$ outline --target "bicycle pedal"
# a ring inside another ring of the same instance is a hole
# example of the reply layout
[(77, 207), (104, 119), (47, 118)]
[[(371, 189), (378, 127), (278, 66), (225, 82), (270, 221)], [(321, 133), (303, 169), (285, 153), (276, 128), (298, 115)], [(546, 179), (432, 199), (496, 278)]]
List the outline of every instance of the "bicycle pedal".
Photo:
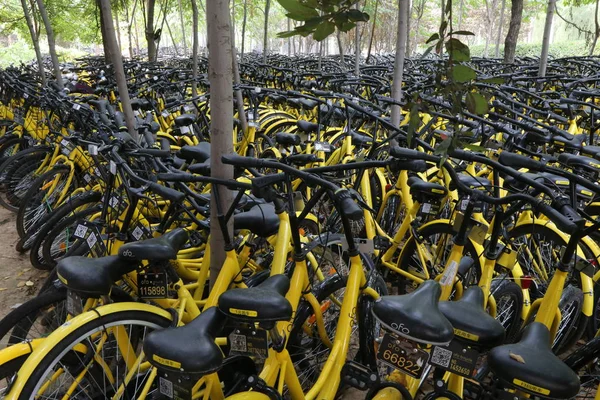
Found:
[(391, 242), (388, 238), (381, 236), (375, 236), (373, 239), (374, 247), (376, 250), (385, 251), (391, 246)]
[(379, 379), (378, 375), (370, 370), (370, 369), (359, 363), (352, 361), (347, 361), (343, 367), (341, 372), (342, 382), (357, 389), (364, 391), (370, 389), (374, 384), (378, 383)]

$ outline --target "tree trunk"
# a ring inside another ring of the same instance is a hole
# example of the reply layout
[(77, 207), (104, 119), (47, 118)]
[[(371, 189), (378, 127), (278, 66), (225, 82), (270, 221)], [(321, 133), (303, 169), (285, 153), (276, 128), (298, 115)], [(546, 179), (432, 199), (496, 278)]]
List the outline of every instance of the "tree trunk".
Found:
[(548, 2), (546, 19), (545, 24), (543, 38), (541, 55), (540, 57), (539, 70), (538, 75), (543, 78), (546, 74), (548, 55), (552, 25), (553, 16), (556, 4), (556, 0), (549, 0)]
[(461, 0), (460, 3), (459, 7), (458, 24), (458, 30), (462, 30), (462, 20), (463, 14), (464, 0)]
[[(406, 9), (408, 6), (408, 0), (398, 0), (398, 21), (396, 47), (394, 67), (392, 90), (391, 89), (392, 98), (400, 102), (402, 98), (402, 86), (404, 62), (405, 58), (406, 40), (407, 40), (406, 33), (407, 14)], [(400, 105), (392, 105), (391, 114), (391, 123), (395, 126), (399, 126), (400, 122)]]
[(105, 26), (103, 40), (110, 49), (115, 76), (117, 84), (119, 98), (120, 100), (129, 134), (136, 140), (138, 135), (135, 129), (135, 120), (128, 91), (127, 83), (123, 65), (123, 60), (118, 48), (111, 10), (110, 0), (99, 0), (102, 18)]
[(323, 42), (322, 40), (319, 44), (318, 65), (317, 67), (319, 72), (320, 71), (322, 70), (322, 62), (323, 46)]
[(39, 71), (37, 71), (43, 84), (46, 84), (46, 80), (43, 61), (39, 44), (39, 40), (37, 32), (36, 32), (32, 16), (32, 13), (30, 13), (26, 0), (21, 0), (21, 3), (26, 21), (30, 34), (34, 48)]
[(62, 75), (59, 62), (56, 51), (55, 39), (54, 34), (47, 11), (43, 2), (43, 0), (37, 0), (37, 3), (40, 14), (45, 27), (46, 32), (48, 41), (49, 49), (54, 71), (56, 81), (60, 89), (64, 88), (63, 87)]
[(341, 33), (338, 29), (336, 35), (339, 52), (341, 63), (342, 70), (345, 71), (345, 61), (344, 50), (341, 39)]
[[(239, 89), (239, 85), (241, 84), (241, 80), (239, 71), (239, 67), (236, 48), (235, 41), (236, 34), (235, 33), (235, 26), (232, 21), (231, 26), (231, 30), (232, 62), (232, 66), (233, 80), (234, 84), (238, 87), (234, 92), (238, 113), (238, 118), (240, 121), (242, 132), (246, 135), (248, 131), (248, 124), (246, 116), (243, 97), (241, 89)], [(232, 13), (231, 21), (235, 17)]]
[[(241, 55), (240, 59), (243, 59), (243, 57), (245, 53), (245, 36), (246, 32), (247, 12), (247, 0), (244, 0), (243, 15), (242, 27), (241, 44)], [(289, 18), (288, 21), (289, 23)]]
[[(233, 134), (232, 83), (232, 47), (228, 0), (211, 0), (206, 3), (207, 32), (209, 53), (209, 74), (210, 87), (211, 131), (211, 176), (223, 179), (233, 179), (233, 166), (221, 164), (221, 155), (233, 152)], [(210, 268), (210, 282), (212, 287), (225, 260), (225, 240), (218, 223), (216, 197), (213, 193), (218, 190), (220, 203), (219, 207), (225, 214), (232, 199), (231, 192), (222, 186), (216, 186), (211, 197)], [(227, 228), (230, 238), (232, 234), (232, 224), (230, 223)]]
[[(140, 43), (139, 37), (139, 33), (137, 23), (137, 21), (134, 15), (132, 17), (134, 25), (135, 37), (136, 50), (136, 54), (139, 56), (140, 52), (140, 48), (139, 41)], [(139, 0), (142, 1), (144, 0)]]
[(154, 36), (154, 20), (155, 4), (155, 0), (147, 0), (147, 12), (145, 32), (145, 37), (147, 41), (148, 51), (148, 61), (156, 61), (157, 57), (157, 53), (156, 44)]
[[(183, 42), (183, 48), (184, 56), (187, 56), (187, 45), (186, 41), (185, 24), (183, 15), (183, 11), (182, 4), (181, 0), (178, 0), (179, 11), (179, 15), (181, 27)], [(196, 14), (198, 14), (198, 9), (197, 4), (194, 0), (192, 3), (192, 7), (196, 9)], [(197, 31), (197, 26), (196, 28), (196, 33)], [(197, 15), (196, 16), (198, 19)]]
[(596, 0), (595, 5), (595, 17), (594, 15), (595, 27), (594, 36), (590, 49), (589, 55), (592, 56), (595, 50), (596, 44), (597, 44), (598, 38), (600, 35), (600, 23), (598, 19), (598, 13), (600, 0)]
[[(292, 40), (289, 36), (287, 39), (287, 49), (288, 57), (292, 56), (291, 55), (291, 42)], [(291, 27), (290, 18), (287, 18), (287, 31), (291, 31)]]
[(504, 22), (505, 6), (506, 0), (502, 0), (502, 4), (501, 8), (500, 19), (498, 28), (498, 32), (496, 40), (495, 49), (495, 57), (498, 58), (499, 56), (499, 50), (503, 27)]
[(115, 22), (115, 28), (117, 36), (118, 43), (119, 49), (119, 53), (122, 54), (122, 45), (121, 36), (119, 19), (118, 14), (118, 10), (116, 10), (114, 14)]
[(441, 0), (441, 22), (439, 23), (443, 23), (445, 19), (445, 11), (446, 5), (445, 0)]
[(409, 0), (409, 3), (406, 8), (406, 15), (407, 13), (406, 20), (406, 57), (410, 57), (410, 24), (412, 11), (412, 7), (414, 3), (412, 4), (411, 0)]
[[(193, 78), (192, 87), (192, 96), (195, 97), (197, 96), (197, 88), (198, 66), (198, 25), (199, 21), (198, 8), (196, 0), (191, 0), (192, 10), (192, 30), (193, 34), (192, 41), (192, 80)], [(182, 27), (183, 30), (183, 24)], [(184, 41), (185, 44), (185, 38)]]
[[(172, 31), (168, 22), (168, 19), (165, 19), (165, 24), (167, 28), (171, 42), (175, 51), (175, 53), (178, 57), (179, 56), (179, 52), (173, 36)], [(185, 53), (184, 54), (185, 56)]]
[[(354, 75), (358, 77), (360, 74), (360, 35), (359, 24), (357, 23), (355, 27), (355, 40), (354, 53), (355, 57), (354, 68)], [(356, 6), (357, 11), (359, 8), (359, 4), (357, 1)]]
[(379, 0), (375, 0), (375, 7), (373, 16), (373, 20), (370, 37), (366, 61), (369, 62), (369, 61), (371, 54), (375, 33), (376, 24), (378, 12)]
[(265, 4), (265, 8), (264, 12), (265, 16), (264, 21), (264, 27), (263, 48), (263, 64), (267, 64), (268, 42), (268, 24), (269, 18), (270, 4), (270, 0), (266, 0)]
[(523, 8), (523, 0), (512, 0), (511, 9), (511, 16), (509, 28), (507, 35), (505, 39), (504, 54), (504, 63), (513, 63), (515, 58), (516, 48), (517, 43), (521, 24), (522, 20)]
[[(129, 57), (132, 58), (134, 53), (133, 52), (133, 39), (131, 30), (132, 28), (132, 22), (133, 22), (129, 17), (128, 3), (127, 5), (124, 1), (123, 6), (125, 11), (125, 16), (128, 23), (127, 28), (128, 39)], [(135, 13), (135, 9), (137, 5), (137, 0), (134, 4), (133, 12), (132, 15), (136, 14)]]

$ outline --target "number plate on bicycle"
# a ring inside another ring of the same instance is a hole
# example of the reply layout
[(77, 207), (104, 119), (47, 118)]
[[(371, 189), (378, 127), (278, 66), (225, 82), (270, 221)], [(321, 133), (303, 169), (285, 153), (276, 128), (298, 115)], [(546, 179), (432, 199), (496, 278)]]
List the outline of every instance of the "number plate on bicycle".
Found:
[(141, 298), (145, 299), (156, 298), (166, 298), (168, 293), (168, 289), (167, 276), (163, 271), (159, 273), (139, 273), (137, 278), (138, 286), (139, 293)]
[(424, 372), (424, 368), (427, 364), (429, 357), (429, 353), (419, 348), (418, 344), (390, 333), (386, 332), (383, 337), (382, 341), (379, 345), (377, 356), (378, 360), (415, 378), (420, 378)]
[(83, 311), (83, 303), (82, 299), (79, 294), (72, 290), (67, 290), (67, 297), (66, 308), (68, 313), (73, 316), (80, 315)]
[(433, 346), (429, 363), (434, 366), (464, 377), (471, 378), (476, 374), (476, 365), (480, 354), (475, 350), (454, 339), (451, 343), (445, 346)]
[(229, 336), (228, 340), (230, 345), (231, 352), (239, 354), (262, 358), (266, 358), (268, 353), (268, 344), (267, 331), (261, 329), (237, 327)]

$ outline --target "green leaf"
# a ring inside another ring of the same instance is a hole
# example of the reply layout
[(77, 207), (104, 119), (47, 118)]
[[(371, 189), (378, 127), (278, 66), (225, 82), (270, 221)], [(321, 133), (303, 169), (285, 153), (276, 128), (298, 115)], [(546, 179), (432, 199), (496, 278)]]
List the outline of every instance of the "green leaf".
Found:
[(461, 62), (470, 60), (470, 50), (468, 46), (463, 43), (459, 40), (454, 38), (450, 38), (446, 43), (446, 49), (450, 56), (454, 62)]
[(459, 83), (464, 83), (472, 80), (476, 78), (476, 74), (474, 70), (466, 65), (457, 65), (453, 66), (452, 71), (452, 81)]
[(460, 31), (454, 31), (450, 33), (453, 35), (463, 35), (474, 36), (476, 35), (472, 32), (463, 30), (458, 30)]
[(489, 77), (491, 78), (486, 78), (480, 79), (481, 82), (495, 84), (501, 84), (505, 83), (505, 79), (500, 77)]
[[(277, 0), (284, 9), (289, 12), (288, 16), (293, 19), (300, 20), (305, 20), (319, 15), (318, 11), (315, 8), (307, 7), (302, 4), (297, 0)], [(298, 16), (304, 19), (296, 19), (297, 15)], [(293, 17), (289, 15), (295, 16)]]
[(439, 39), (440, 37), (441, 36), (437, 33), (432, 34), (429, 38), (425, 43), (428, 44), (434, 41)]
[(325, 39), (335, 31), (335, 25), (333, 22), (329, 21), (325, 21), (318, 25), (314, 33), (313, 34), (313, 39), (317, 41), (321, 41)]
[(289, 18), (298, 21), (305, 21), (318, 17), (318, 13), (317, 12), (316, 16), (311, 14), (305, 14), (293, 12), (290, 12), (285, 15)]
[(469, 112), (479, 115), (487, 114), (489, 110), (488, 103), (487, 99), (479, 93), (475, 92), (469, 92), (466, 96), (466, 105)]
[(291, 30), (293, 31), (289, 31), (281, 32), (277, 33), (277, 37), (282, 38), (287, 38), (295, 36), (299, 34), (299, 32), (295, 30)]
[(409, 120), (407, 134), (407, 142), (409, 147), (412, 147), (413, 138), (418, 128), (421, 124), (421, 119), (419, 111), (419, 105), (415, 102), (410, 109)]
[(438, 144), (435, 149), (434, 152), (435, 155), (446, 155), (452, 143), (452, 138), (448, 137)]
[(348, 18), (350, 21), (357, 22), (367, 22), (369, 19), (369, 15), (360, 11), (361, 10), (355, 9), (351, 9), (349, 10), (348, 11)]
[(431, 52), (435, 46), (429, 46), (425, 51), (421, 57), (421, 59), (425, 59)]
[(445, 13), (448, 14), (449, 14), (452, 8), (452, 0), (446, 0), (447, 2), (446, 1)]
[(445, 19), (441, 24), (439, 29), (439, 33), (440, 37), (443, 37), (446, 31), (447, 25), (448, 27), (448, 23)]
[(356, 23), (347, 21), (347, 22), (342, 23), (340, 27), (339, 25), (339, 29), (343, 32), (347, 32), (351, 30), (356, 27)]

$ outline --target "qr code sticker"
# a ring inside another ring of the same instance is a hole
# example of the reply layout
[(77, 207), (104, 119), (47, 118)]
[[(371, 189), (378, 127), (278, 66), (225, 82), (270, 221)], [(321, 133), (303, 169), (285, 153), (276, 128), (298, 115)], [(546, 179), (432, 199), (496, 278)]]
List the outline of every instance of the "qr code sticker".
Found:
[(246, 352), (247, 350), (246, 336), (244, 335), (231, 334), (230, 340), (231, 342), (231, 350), (241, 352)]
[(173, 398), (173, 383), (166, 379), (162, 377), (160, 377), (159, 382), (159, 388), (160, 394), (167, 396), (169, 398)]
[(88, 230), (88, 228), (84, 225), (79, 224), (76, 229), (74, 236), (79, 238), (84, 239), (86, 234)]
[(452, 351), (436, 346), (433, 351), (431, 359), (431, 363), (437, 365), (447, 368), (449, 367), (452, 356)]
[(136, 227), (132, 233), (132, 235), (136, 240), (140, 240), (143, 234), (144, 233), (142, 229), (138, 226), (139, 227)]
[(95, 234), (91, 234), (87, 239), (87, 243), (90, 249), (92, 249), (96, 243), (97, 241), (96, 235)]

